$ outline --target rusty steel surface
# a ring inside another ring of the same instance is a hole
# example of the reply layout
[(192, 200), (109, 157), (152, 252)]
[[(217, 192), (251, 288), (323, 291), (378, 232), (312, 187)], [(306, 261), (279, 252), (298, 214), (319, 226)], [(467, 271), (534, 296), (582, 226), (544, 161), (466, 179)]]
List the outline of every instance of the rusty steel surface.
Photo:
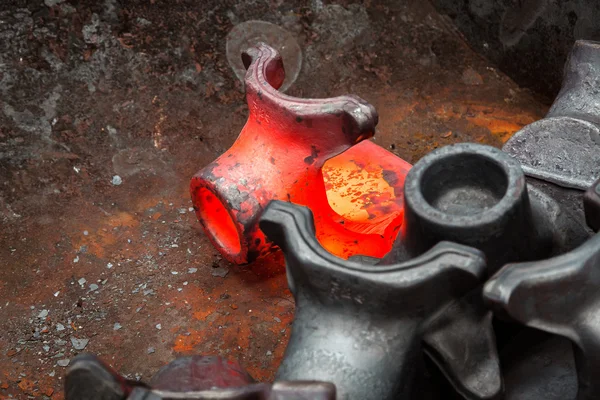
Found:
[(0, 62), (0, 244), (0, 398), (62, 398), (63, 367), (80, 351), (94, 352), (130, 378), (147, 378), (177, 356), (203, 353), (237, 359), (259, 382), (272, 380), (289, 337), (294, 305), (287, 284), (280, 252), (243, 269), (220, 259), (190, 210), (188, 186), (190, 177), (230, 147), (249, 115), (240, 86), (224, 54), (226, 35), (238, 22), (265, 18), (294, 34), (303, 50), (303, 68), (288, 95), (315, 98), (354, 93), (375, 106), (380, 116), (374, 142), (411, 163), (438, 146), (467, 141), (501, 146), (517, 129), (542, 117), (548, 109), (470, 50), (427, 3), (384, 1), (375, 3), (275, 1), (237, 2), (191, 2), (133, 1), (79, 2), (46, 0), (35, 4), (14, 0), (0, 10)]

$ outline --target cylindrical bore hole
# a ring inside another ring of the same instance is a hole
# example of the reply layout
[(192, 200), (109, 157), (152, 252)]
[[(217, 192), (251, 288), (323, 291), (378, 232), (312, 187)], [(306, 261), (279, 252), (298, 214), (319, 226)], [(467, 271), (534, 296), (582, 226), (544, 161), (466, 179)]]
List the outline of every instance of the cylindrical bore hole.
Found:
[(240, 237), (236, 225), (226, 207), (212, 191), (206, 188), (200, 188), (197, 197), (200, 217), (205, 228), (217, 243), (230, 254), (234, 255), (240, 252), (242, 247)]
[(451, 154), (434, 161), (423, 173), (420, 184), (423, 196), (430, 205), (441, 212), (452, 215), (461, 216), (477, 215), (484, 212), (500, 202), (507, 192), (508, 184), (508, 177), (506, 172), (496, 160), (481, 154)]

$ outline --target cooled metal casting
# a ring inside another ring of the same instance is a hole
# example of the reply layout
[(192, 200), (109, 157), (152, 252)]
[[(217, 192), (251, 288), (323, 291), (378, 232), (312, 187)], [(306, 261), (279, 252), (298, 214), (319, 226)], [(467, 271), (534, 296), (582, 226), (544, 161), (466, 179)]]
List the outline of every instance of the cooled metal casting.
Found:
[[(600, 363), (597, 356), (600, 347), (600, 234), (596, 234), (581, 246), (571, 252), (546, 260), (507, 265), (486, 283), (484, 291), (485, 299), (493, 308), (530, 327), (567, 338), (573, 343), (578, 382), (577, 399), (600, 399)], [(554, 393), (548, 392), (544, 398), (549, 399), (575, 399), (575, 393), (560, 393), (560, 398)], [(588, 206), (587, 213), (600, 213), (598, 205)], [(596, 194), (600, 185), (594, 185), (589, 191)]]
[(196, 356), (179, 358), (159, 370), (150, 384), (126, 379), (93, 355), (83, 354), (75, 359), (67, 372), (65, 383), (65, 400), (230, 400), (336, 400), (335, 386), (330, 383), (315, 381), (276, 382), (272, 384), (258, 383), (236, 362), (227, 361), (219, 357)]
[[(486, 276), (490, 275), (507, 262), (536, 259), (550, 255), (552, 248), (552, 227), (545, 204), (529, 194), (528, 187), (519, 163), (503, 152), (489, 146), (465, 143), (440, 148), (423, 157), (411, 170), (407, 176), (404, 189), (405, 213), (403, 228), (392, 251), (379, 263), (383, 265), (419, 256), (441, 241), (451, 241), (479, 249), (487, 256)], [(439, 318), (424, 328), (424, 347), (427, 354), (440, 368), (459, 393), (470, 399), (493, 399), (501, 397), (503, 385), (491, 313), (482, 303), (480, 287), (461, 299), (456, 299)]]
[[(419, 161), (407, 176), (405, 184), (405, 222), (392, 255), (376, 265), (342, 260), (326, 252), (316, 240), (313, 222), (309, 209), (274, 200), (266, 209), (261, 220), (261, 228), (284, 251), (289, 284), (296, 300), (296, 314), (289, 344), (278, 374), (279, 379), (326, 379), (335, 383), (341, 398), (378, 398), (423, 399), (422, 394), (411, 393), (416, 374), (423, 373), (418, 357), (421, 347), (438, 366), (460, 395), (468, 399), (504, 399), (503, 374), (508, 374), (514, 386), (514, 373), (501, 370), (499, 351), (514, 346), (515, 334), (514, 326), (493, 325), (492, 314), (482, 301), (480, 279), (492, 274), (506, 262), (544, 258), (564, 249), (564, 241), (554, 240), (553, 229), (562, 229), (556, 216), (558, 204), (544, 201), (543, 193), (534, 188), (531, 200), (523, 172), (517, 162), (499, 150), (475, 144), (460, 144), (437, 150)], [(451, 287), (463, 278), (435, 275), (458, 265), (438, 256), (443, 254), (456, 256), (462, 252), (462, 257), (478, 255), (478, 270), (459, 291)], [(561, 357), (570, 355), (563, 342), (550, 338), (551, 347), (520, 349), (530, 359), (525, 363), (513, 363), (514, 367), (527, 369), (537, 356)], [(600, 189), (593, 187), (586, 196), (586, 207), (592, 215), (598, 216)], [(574, 371), (568, 359), (561, 358), (562, 369), (545, 371), (545, 379), (561, 371), (574, 378)], [(584, 247), (600, 253), (600, 243), (591, 239)], [(526, 305), (527, 291), (515, 303), (519, 307)], [(524, 263), (520, 276), (531, 276)], [(444, 242), (446, 238), (472, 247)], [(568, 390), (571, 379), (561, 386)], [(542, 386), (535, 393), (546, 393)], [(484, 264), (483, 255), (487, 256), (489, 264)], [(390, 265), (393, 258), (400, 261)]]
[(600, 43), (582, 40), (575, 43), (566, 63), (562, 88), (546, 117), (527, 126), (518, 132), (504, 145), (503, 150), (521, 163), (532, 193), (536, 194), (545, 205), (553, 226), (553, 255), (560, 255), (581, 245), (589, 238), (591, 231), (587, 228), (582, 194), (600, 175), (600, 99), (597, 95), (600, 91)]
[(543, 216), (545, 212), (541, 203), (530, 198), (524, 174), (519, 163), (498, 149), (482, 145), (466, 143), (440, 148), (423, 157), (410, 171), (406, 178), (404, 191), (405, 213), (402, 233), (394, 250), (387, 255), (385, 260), (397, 260), (410, 258), (423, 253), (440, 241), (447, 240), (475, 247), (486, 253), (488, 270), (492, 272), (509, 261), (540, 258), (550, 253), (552, 236), (547, 222)]
[(519, 161), (527, 175), (553, 183), (563, 187), (586, 190), (600, 174), (600, 158), (597, 151), (600, 144), (600, 97), (598, 93), (600, 86), (600, 43), (582, 40), (575, 43), (566, 63), (562, 88), (545, 118), (529, 125), (518, 132), (505, 144), (504, 149)]
[(278, 379), (297, 380), (323, 379), (335, 383), (340, 399), (410, 399), (413, 380), (419, 372), (420, 344), (423, 326), (430, 320), (435, 320), (453, 300), (461, 297), (481, 283), (485, 275), (485, 265), (482, 253), (474, 249), (456, 244), (441, 242), (424, 254), (409, 261), (383, 267), (375, 267), (337, 258), (326, 251), (316, 240), (314, 223), (310, 209), (279, 201), (272, 201), (264, 211), (260, 224), (261, 228), (284, 251), (289, 284), (296, 300), (296, 312), (289, 344), (278, 372)]

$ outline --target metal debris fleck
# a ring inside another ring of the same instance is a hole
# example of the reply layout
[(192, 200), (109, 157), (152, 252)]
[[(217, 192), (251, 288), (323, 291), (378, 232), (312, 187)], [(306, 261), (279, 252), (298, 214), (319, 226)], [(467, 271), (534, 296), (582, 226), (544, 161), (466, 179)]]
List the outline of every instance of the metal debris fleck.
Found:
[(89, 339), (84, 338), (80, 339), (73, 337), (70, 339), (73, 347), (74, 348), (77, 350), (81, 350), (85, 349), (89, 342)]

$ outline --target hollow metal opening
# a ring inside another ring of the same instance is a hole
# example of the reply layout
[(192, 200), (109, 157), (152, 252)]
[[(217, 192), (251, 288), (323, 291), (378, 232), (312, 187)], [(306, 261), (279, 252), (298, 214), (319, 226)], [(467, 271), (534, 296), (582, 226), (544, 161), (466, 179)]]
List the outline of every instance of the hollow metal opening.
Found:
[(211, 236), (218, 246), (222, 248), (228, 253), (234, 255), (240, 253), (242, 247), (240, 237), (235, 223), (225, 206), (215, 194), (210, 190), (206, 188), (201, 188), (198, 193), (199, 205), (199, 216), (207, 233)]
[(432, 163), (423, 174), (420, 184), (423, 196), (430, 205), (443, 213), (459, 216), (465, 216), (481, 214), (495, 205), (505, 196), (508, 186), (508, 177), (505, 169), (493, 159), (481, 154), (470, 154), (453, 154), (439, 159)]

